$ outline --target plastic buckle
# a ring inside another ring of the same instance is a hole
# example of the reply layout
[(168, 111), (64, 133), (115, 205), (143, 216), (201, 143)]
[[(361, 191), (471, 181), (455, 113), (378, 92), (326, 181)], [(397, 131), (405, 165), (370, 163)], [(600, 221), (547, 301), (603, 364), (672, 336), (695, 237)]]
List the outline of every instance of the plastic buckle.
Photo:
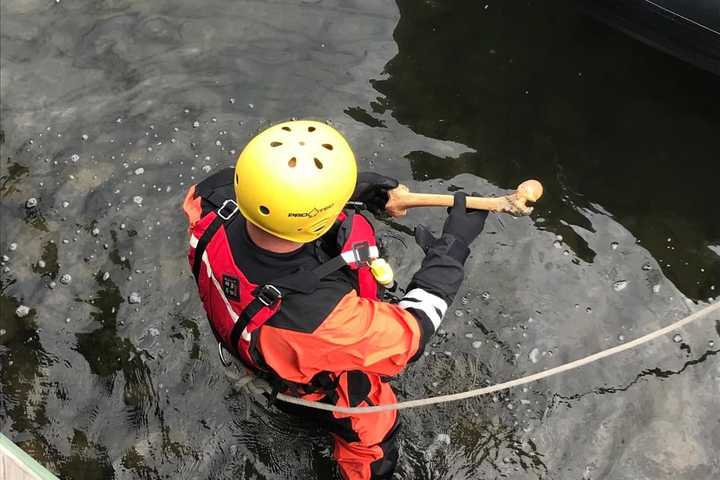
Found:
[(282, 299), (282, 294), (279, 289), (272, 285), (263, 285), (259, 290), (256, 297), (263, 305), (267, 307), (271, 307), (275, 305), (278, 301)]
[[(217, 215), (222, 219), (226, 221), (233, 217), (239, 210), (238, 206), (235, 201), (231, 199), (226, 199), (223, 203), (221, 207), (217, 211)], [(230, 213), (226, 215), (223, 213), (227, 206), (235, 206)]]
[(352, 245), (352, 251), (355, 259), (355, 263), (359, 265), (369, 265), (371, 260), (370, 255), (370, 246), (368, 241), (357, 243)]

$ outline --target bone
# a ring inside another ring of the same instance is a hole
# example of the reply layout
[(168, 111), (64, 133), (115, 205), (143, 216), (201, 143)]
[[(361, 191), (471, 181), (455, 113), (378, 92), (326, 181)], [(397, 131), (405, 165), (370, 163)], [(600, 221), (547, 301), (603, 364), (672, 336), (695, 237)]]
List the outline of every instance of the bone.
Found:
[[(536, 202), (543, 195), (543, 186), (538, 180), (528, 180), (521, 183), (514, 193), (500, 197), (466, 197), (467, 208), (471, 209), (484, 210), (510, 214), (514, 216), (526, 216), (533, 212), (533, 207), (527, 204)], [(445, 194), (431, 194), (413, 193), (404, 185), (400, 185), (394, 189), (389, 191), (389, 199), (385, 207), (387, 213), (393, 217), (401, 217), (407, 214), (407, 209), (424, 206), (438, 206), (449, 207), (453, 205), (454, 196)]]

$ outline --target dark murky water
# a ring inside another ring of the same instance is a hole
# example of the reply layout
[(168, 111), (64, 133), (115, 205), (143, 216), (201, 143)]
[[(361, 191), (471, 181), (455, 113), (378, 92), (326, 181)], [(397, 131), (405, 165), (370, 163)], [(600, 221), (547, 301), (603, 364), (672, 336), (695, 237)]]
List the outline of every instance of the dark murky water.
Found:
[[(208, 172), (232, 163), (237, 151), (261, 125), (296, 115), (331, 120), (349, 136), (363, 167), (391, 173), (418, 190), (445, 191), (459, 188), (495, 195), (529, 177), (540, 177), (548, 191), (533, 218), (491, 220), (469, 263), (467, 281), (426, 358), (395, 382), (403, 398), (415, 398), (493, 383), (554, 366), (648, 332), (688, 313), (692, 304), (716, 296), (720, 285), (720, 232), (716, 197), (720, 151), (720, 80), (666, 56), (574, 13), (572, 2), (417, 2), (403, 1), (184, 2), (9, 0), (2, 2), (1, 250), (0, 341), (0, 430), (66, 479), (238, 478), (242, 479), (334, 479), (328, 439), (299, 420), (268, 412), (263, 401), (235, 387), (236, 377), (219, 364), (185, 259), (186, 235), (180, 205), (185, 189)], [(709, 318), (672, 337), (570, 374), (489, 398), (404, 413), (403, 456), (398, 476), (404, 479), (711, 479), (719, 476), (720, 318)], [(443, 211), (416, 211), (400, 222), (378, 222), (399, 277), (406, 282), (422, 258), (407, 232), (418, 221), (439, 228)], [(20, 304), (30, 307), (29, 315), (17, 319), (15, 311)], [(37, 209), (24, 208), (30, 198), (38, 199)]]

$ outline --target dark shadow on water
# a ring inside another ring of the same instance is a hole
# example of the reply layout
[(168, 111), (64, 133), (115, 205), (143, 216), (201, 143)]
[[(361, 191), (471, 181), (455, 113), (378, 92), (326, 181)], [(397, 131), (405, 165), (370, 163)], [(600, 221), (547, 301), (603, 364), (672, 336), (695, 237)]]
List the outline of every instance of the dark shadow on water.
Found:
[(720, 276), (720, 259), (707, 245), (720, 243), (720, 224), (715, 206), (720, 152), (720, 79), (663, 54), (580, 15), (571, 1), (547, 2), (505, 1), (485, 7), (485, 3), (468, 0), (452, 2), (413, 2), (400, 0), (398, 4), (402, 15), (394, 34), (400, 52), (384, 68), (389, 77), (372, 83), (383, 94), (381, 111), (388, 110), (399, 122), (428, 137), (459, 142), (475, 150), (455, 158), (439, 158), (425, 152), (413, 152), (407, 156), (416, 179), (449, 178), (466, 171), (509, 189), (524, 179), (535, 176), (546, 184), (546, 193), (537, 214), (546, 218), (541, 227), (563, 235), (583, 261), (592, 261), (595, 254), (567, 224), (592, 229), (582, 210), (596, 211), (598, 205), (626, 227), (660, 262), (666, 275), (689, 297), (697, 299), (715, 295), (709, 288)]

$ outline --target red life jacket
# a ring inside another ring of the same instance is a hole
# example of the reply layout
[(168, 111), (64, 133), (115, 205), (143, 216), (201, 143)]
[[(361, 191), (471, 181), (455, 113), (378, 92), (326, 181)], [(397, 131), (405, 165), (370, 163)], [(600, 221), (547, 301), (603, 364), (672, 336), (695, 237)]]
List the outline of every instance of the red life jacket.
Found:
[(233, 353), (248, 367), (262, 372), (264, 363), (253, 339), (258, 329), (282, 308), (283, 294), (292, 291), (309, 294), (316, 288), (319, 280), (331, 273), (345, 267), (357, 272), (359, 295), (368, 298), (377, 298), (379, 287), (370, 270), (369, 263), (379, 255), (374, 229), (364, 216), (353, 210), (344, 210), (339, 216), (338, 243), (341, 243), (340, 254), (310, 271), (300, 271), (264, 285), (253, 284), (234, 262), (226, 228), (240, 213), (233, 199), (220, 199), (213, 194), (203, 197), (217, 208), (202, 216), (191, 229), (190, 248), (188, 258), (199, 289), (199, 293), (215, 336), (220, 346)]

